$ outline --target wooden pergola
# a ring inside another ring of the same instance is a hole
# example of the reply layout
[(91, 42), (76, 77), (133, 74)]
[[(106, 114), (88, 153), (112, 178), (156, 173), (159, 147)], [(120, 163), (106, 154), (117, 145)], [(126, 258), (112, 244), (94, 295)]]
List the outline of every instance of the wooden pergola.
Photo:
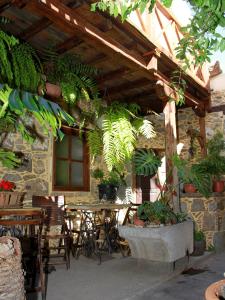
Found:
[[(7, 24), (7, 30), (22, 40), (27, 41), (35, 48), (40, 50), (44, 47), (53, 47), (60, 55), (68, 51), (81, 55), (82, 62), (95, 66), (99, 69), (97, 81), (102, 97), (109, 101), (115, 101), (136, 102), (141, 106), (143, 113), (153, 110), (159, 113), (164, 112), (165, 116), (166, 140), (166, 157), (170, 158), (176, 151), (177, 138), (176, 125), (176, 111), (175, 102), (168, 101), (172, 94), (176, 99), (176, 93), (171, 87), (170, 78), (174, 70), (179, 70), (179, 64), (175, 57), (175, 48), (182, 37), (181, 28), (174, 16), (158, 2), (152, 14), (145, 14), (141, 15), (137, 12), (133, 14), (133, 19), (123, 23), (118, 19), (111, 17), (105, 12), (91, 12), (90, 5), (92, 1), (84, 0), (1, 0), (0, 5), (0, 14), (13, 20), (12, 24)], [(210, 109), (209, 75), (206, 68), (192, 67), (183, 77), (186, 81), (187, 85), (185, 93), (185, 107), (192, 107), (199, 119), (200, 129), (203, 139), (205, 139), (204, 117), (206, 111)], [(167, 169), (171, 167), (170, 159), (167, 159)]]

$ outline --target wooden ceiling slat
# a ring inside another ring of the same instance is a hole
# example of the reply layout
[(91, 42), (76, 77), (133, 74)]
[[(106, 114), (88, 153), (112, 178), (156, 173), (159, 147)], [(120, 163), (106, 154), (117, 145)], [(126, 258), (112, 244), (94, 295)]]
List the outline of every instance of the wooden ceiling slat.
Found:
[(99, 49), (107, 55), (116, 55), (120, 57), (120, 61), (133, 68), (140, 69), (145, 73), (145, 77), (147, 77), (152, 80), (153, 78), (152, 74), (146, 68), (146, 63), (140, 55), (132, 53), (121, 44), (109, 37), (98, 29), (91, 25), (89, 23), (87, 20), (83, 19), (72, 10), (56, 0), (40, 0), (46, 3), (41, 2), (41, 3), (34, 0), (29, 1), (29, 8), (33, 11), (41, 15), (45, 15), (47, 17), (58, 26), (66, 32), (76, 31), (79, 35), (86, 43), (91, 45)]
[(127, 73), (128, 73), (129, 69), (130, 68), (125, 67), (121, 67), (121, 68), (110, 72), (100, 76), (100, 77), (97, 78), (97, 82), (100, 84), (104, 83), (104, 82), (112, 80), (121, 76)]
[(151, 86), (153, 85), (149, 82), (150, 81), (144, 78), (142, 78), (131, 82), (127, 82), (120, 85), (114, 86), (110, 88), (107, 89), (107, 94), (108, 92), (109, 96), (113, 96), (113, 95), (129, 91), (133, 89), (135, 89), (146, 86), (147, 85)]
[(55, 50), (56, 48), (57, 53), (62, 54), (68, 51), (81, 44), (83, 41), (76, 36), (78, 35), (74, 35), (70, 37), (69, 38), (62, 42), (57, 45), (56, 44)]
[(53, 23), (48, 19), (49, 18), (44, 17), (34, 23), (18, 35), (18, 37), (22, 39), (27, 40), (37, 34), (41, 31), (45, 29)]
[(97, 64), (101, 62), (106, 61), (108, 58), (108, 56), (102, 53), (97, 54), (95, 57), (94, 57), (84, 62), (89, 65)]

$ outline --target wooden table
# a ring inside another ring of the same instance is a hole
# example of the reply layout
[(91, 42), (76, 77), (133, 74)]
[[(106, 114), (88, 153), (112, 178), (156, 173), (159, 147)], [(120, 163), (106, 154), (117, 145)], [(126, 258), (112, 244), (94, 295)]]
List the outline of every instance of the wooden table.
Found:
[(125, 204), (107, 203), (82, 203), (80, 204), (68, 203), (65, 205), (67, 210), (95, 210), (99, 211), (104, 210), (110, 210), (127, 208), (132, 207), (132, 204)]

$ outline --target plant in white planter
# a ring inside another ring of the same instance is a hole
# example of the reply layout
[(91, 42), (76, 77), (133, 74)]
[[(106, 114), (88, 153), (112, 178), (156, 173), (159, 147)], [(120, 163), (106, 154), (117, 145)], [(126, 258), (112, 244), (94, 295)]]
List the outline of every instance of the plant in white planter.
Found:
[[(145, 202), (138, 207), (137, 214), (138, 218), (144, 222), (144, 226), (119, 226), (119, 235), (129, 241), (128, 242), (131, 250), (131, 255), (135, 258), (148, 259), (148, 260), (164, 262), (173, 262), (183, 257), (188, 253), (193, 253), (193, 221), (186, 221), (186, 215), (179, 213), (175, 213), (169, 204), (169, 196), (173, 191), (173, 187), (165, 184), (159, 196), (159, 199), (154, 202)], [(160, 164), (159, 160), (150, 149), (137, 153), (134, 159), (136, 172), (139, 175), (150, 176), (156, 173)]]
[(145, 227), (135, 226), (119, 226), (119, 235), (129, 241), (128, 242), (131, 250), (131, 255), (135, 258), (148, 259), (148, 260), (164, 262), (173, 262), (183, 257), (188, 253), (193, 253), (193, 221), (186, 221), (185, 216), (181, 214), (174, 213), (170, 207), (162, 202), (157, 200), (155, 203), (146, 202), (139, 206), (138, 211), (138, 215), (140, 219), (145, 220)]

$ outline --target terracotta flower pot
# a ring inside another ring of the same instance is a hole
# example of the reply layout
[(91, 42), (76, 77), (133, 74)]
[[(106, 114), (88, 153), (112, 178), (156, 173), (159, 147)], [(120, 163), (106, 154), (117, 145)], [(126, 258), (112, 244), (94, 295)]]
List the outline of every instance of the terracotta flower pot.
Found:
[(134, 225), (143, 227), (144, 225), (144, 221), (139, 219), (137, 215), (134, 215), (133, 219)]
[(45, 84), (45, 88), (42, 87), (44, 86), (40, 86), (38, 87), (38, 91), (39, 95), (43, 95), (44, 94), (53, 98), (59, 98), (61, 95), (61, 90), (60, 86), (46, 82)]
[(185, 193), (196, 193), (197, 190), (193, 184), (184, 184), (184, 189)]
[(219, 181), (213, 181), (213, 191), (216, 192), (220, 193), (224, 192), (225, 185), (224, 181), (220, 180), (221, 181), (217, 180)]
[(225, 280), (221, 280), (219, 281), (218, 281), (212, 284), (206, 289), (205, 294), (205, 299), (208, 300), (217, 300), (221, 298), (219, 296), (221, 288), (224, 284), (225, 286)]

